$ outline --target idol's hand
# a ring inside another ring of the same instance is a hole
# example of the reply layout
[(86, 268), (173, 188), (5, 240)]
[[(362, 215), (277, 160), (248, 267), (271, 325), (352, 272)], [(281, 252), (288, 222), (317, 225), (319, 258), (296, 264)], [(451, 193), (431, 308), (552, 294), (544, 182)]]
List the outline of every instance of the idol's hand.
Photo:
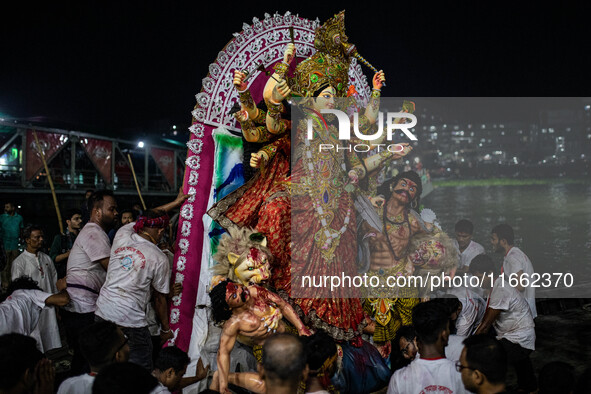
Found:
[(406, 156), (413, 148), (407, 143), (399, 143), (401, 144), (396, 144), (395, 155), (398, 158)]
[(247, 89), (247, 84), (245, 83), (246, 75), (246, 74), (239, 70), (235, 70), (234, 73), (233, 83), (237, 90), (242, 92), (243, 91)]
[(373, 84), (373, 88), (379, 90), (381, 89), (385, 81), (386, 81), (384, 72), (381, 70), (374, 75), (372, 82)]
[(274, 87), (272, 93), (271, 102), (277, 104), (282, 102), (286, 97), (290, 96), (291, 92), (291, 90), (287, 84), (286, 80), (280, 79), (276, 85)]
[(246, 110), (241, 110), (235, 113), (234, 112), (234, 117), (241, 123), (246, 121), (249, 118), (248, 113)]
[(265, 152), (259, 151), (259, 152), (251, 154), (250, 165), (251, 167), (256, 168), (262, 165), (268, 160), (268, 156)]
[(309, 336), (313, 335), (313, 331), (312, 331), (305, 326), (303, 324), (302, 326), (298, 331), (299, 336)]
[(377, 196), (375, 197), (370, 197), (369, 199), (373, 207), (377, 208), (381, 208), (385, 202), (385, 198), (382, 196)]
[(352, 184), (357, 184), (359, 180), (359, 178), (357, 172), (354, 170), (350, 170), (348, 174), (349, 179)]
[(289, 43), (286, 47), (284, 54), (284, 60), (283, 60), (285, 63), (290, 64), (291, 62), (295, 57), (295, 55), (296, 51), (295, 46), (293, 43)]

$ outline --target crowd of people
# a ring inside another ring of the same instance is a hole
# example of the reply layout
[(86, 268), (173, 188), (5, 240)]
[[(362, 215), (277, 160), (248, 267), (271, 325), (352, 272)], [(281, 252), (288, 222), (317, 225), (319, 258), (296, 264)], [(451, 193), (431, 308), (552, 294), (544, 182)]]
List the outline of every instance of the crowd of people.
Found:
[[(66, 232), (55, 237), (48, 254), (44, 253), (44, 230), (38, 225), (23, 226), (23, 219), (8, 202), (2, 220), (2, 237), (6, 262), (3, 272), (3, 301), (0, 305), (0, 350), (0, 392), (56, 392), (60, 393), (121, 392), (172, 392), (206, 378), (209, 370), (200, 359), (194, 371), (186, 371), (190, 361), (187, 353), (173, 346), (159, 350), (162, 343), (171, 336), (168, 324), (167, 298), (182, 289), (170, 281), (172, 254), (157, 247), (168, 227), (167, 212), (180, 206), (188, 196), (182, 193), (172, 202), (142, 214), (127, 210), (117, 231), (112, 231), (119, 215), (116, 199), (109, 191), (97, 191), (88, 196), (88, 222), (82, 227), (82, 210), (73, 209), (66, 216)], [(582, 375), (578, 387), (571, 365), (555, 362), (544, 367), (537, 380), (529, 355), (535, 350), (535, 295), (530, 288), (515, 288), (503, 282), (483, 246), (471, 239), (475, 229), (470, 221), (462, 219), (455, 226), (455, 242), (460, 258), (459, 272), (482, 278), (482, 290), (466, 287), (445, 289), (445, 296), (416, 304), (412, 309), (412, 325), (400, 326), (391, 345), (388, 393), (417, 393), (426, 388), (449, 388), (451, 392), (504, 393), (508, 366), (515, 368), (519, 392), (586, 392), (589, 376)], [(332, 380), (343, 361), (342, 344), (319, 330), (312, 335), (290, 306), (277, 297), (271, 301), (298, 331), (301, 337), (288, 333), (269, 333), (262, 342), (259, 371), (250, 373), (229, 373), (228, 384), (263, 393), (296, 393), (304, 381), (307, 393), (336, 392)], [(502, 223), (490, 231), (493, 250), (504, 254), (501, 273), (533, 274), (533, 266), (525, 254), (515, 246), (512, 227)], [(53, 369), (43, 353), (62, 346), (62, 337), (73, 354), (70, 377), (54, 387)], [(233, 317), (212, 315), (224, 324), (234, 318), (241, 325), (248, 321), (240, 313), (242, 303), (228, 298), (224, 287), (223, 298), (230, 304)], [(225, 368), (218, 363), (208, 393), (219, 389), (219, 372)], [(558, 370), (571, 376), (559, 385), (549, 380)], [(234, 344), (221, 342), (220, 355), (231, 351)], [(24, 241), (25, 249), (18, 255), (19, 236)], [(159, 328), (158, 337), (148, 329), (152, 324)], [(237, 284), (238, 300), (242, 291)], [(14, 238), (14, 227), (20, 235)]]

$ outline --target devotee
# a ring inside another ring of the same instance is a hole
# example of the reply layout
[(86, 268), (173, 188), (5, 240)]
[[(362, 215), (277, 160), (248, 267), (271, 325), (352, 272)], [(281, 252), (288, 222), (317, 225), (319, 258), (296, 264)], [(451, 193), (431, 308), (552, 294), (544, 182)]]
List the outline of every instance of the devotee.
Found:
[(301, 321), (292, 307), (279, 296), (259, 286), (253, 285), (247, 287), (227, 279), (215, 285), (209, 294), (212, 307), (212, 317), (217, 324), (223, 324), (217, 358), (218, 376), (219, 383), (217, 386), (220, 392), (224, 393), (227, 389), (230, 364), (230, 354), (239, 335), (253, 344), (260, 347), (266, 339), (276, 331), (280, 333), (285, 332), (287, 326), (280, 320), (283, 316), (297, 328), (299, 335), (310, 335), (311, 333)]
[(311, 336), (301, 338), (307, 354), (307, 362), (309, 370), (308, 374), (308, 378), (306, 382), (306, 394), (330, 394), (327, 390), (331, 384), (331, 378), (337, 368), (337, 362), (338, 354), (336, 344), (329, 336), (324, 333), (318, 333)]
[(43, 354), (37, 347), (37, 342), (32, 338), (21, 334), (14, 333), (0, 336), (0, 393), (5, 394), (26, 394), (30, 393), (47, 394), (53, 393), (54, 385), (55, 370), (49, 360), (44, 358)]
[(460, 219), (455, 225), (455, 233), (456, 237), (455, 242), (457, 248), (460, 253), (460, 261), (459, 272), (466, 272), (473, 258), (478, 255), (486, 253), (484, 247), (480, 244), (472, 240), (474, 228), (473, 223), (466, 219)]
[(534, 322), (527, 302), (516, 289), (512, 287), (501, 277), (497, 277), (493, 282), (494, 264), (491, 258), (486, 255), (479, 255), (473, 259), (469, 269), (471, 274), (480, 278), (481, 285), (484, 289), (489, 290), (488, 305), (482, 322), (474, 334), (486, 334), (493, 327), (507, 354), (509, 363), (514, 367), (517, 375), (519, 389), (533, 392), (538, 388), (531, 361), (529, 356), (535, 348), (535, 342), (536, 336), (534, 328)]
[(191, 377), (183, 378), (186, 372), (188, 366), (191, 361), (187, 353), (174, 346), (170, 346), (161, 350), (157, 359), (154, 365), (155, 366), (152, 375), (157, 378), (159, 385), (151, 394), (156, 394), (160, 393), (165, 394), (180, 390), (205, 378), (209, 368), (204, 368), (201, 358), (197, 364), (195, 376)]
[(471, 392), (479, 394), (492, 394), (505, 392), (505, 381), (507, 370), (507, 365), (506, 354), (502, 346), (499, 341), (487, 335), (474, 335), (464, 340), (464, 347), (460, 359), (456, 364), (457, 369), (461, 374), (462, 381), (465, 388)]
[(418, 352), (418, 346), (416, 340), (416, 332), (412, 326), (402, 326), (397, 332), (396, 337), (394, 343), (398, 348), (403, 358), (409, 362), (414, 360)]
[(128, 340), (120, 329), (113, 323), (104, 321), (95, 323), (81, 330), (80, 341), (80, 349), (83, 355), (90, 367), (90, 372), (67, 379), (60, 385), (57, 394), (91, 394), (93, 385), (95, 378), (101, 369), (112, 363), (128, 361), (129, 355), (129, 349)]
[(519, 290), (529, 305), (532, 317), (534, 320), (537, 316), (537, 312), (535, 298), (535, 288), (531, 285), (526, 287), (522, 286), (522, 277), (530, 284), (534, 273), (533, 265), (524, 252), (514, 245), (514, 232), (511, 226), (507, 224), (499, 224), (493, 228), (491, 236), (491, 242), (495, 252), (500, 253), (504, 253), (504, 259), (501, 273), (504, 273), (507, 282), (510, 283), (510, 279), (512, 275), (518, 278), (516, 289)]
[(23, 227), (23, 217), (16, 212), (15, 204), (12, 202), (7, 202), (4, 207), (5, 213), (0, 216), (0, 227), (4, 249), (6, 256), (6, 265), (2, 273), (2, 286), (6, 289), (10, 283), (12, 262), (19, 254), (18, 248), (20, 232)]
[[(51, 259), (48, 255), (40, 251), (43, 245), (44, 239), (44, 235), (43, 230), (38, 226), (34, 225), (30, 225), (23, 229), (23, 238), (26, 244), (26, 249), (13, 261), (12, 268), (12, 280), (16, 279), (22, 276), (29, 276), (36, 282), (41, 290), (50, 294), (56, 293), (57, 272)], [(41, 350), (45, 352), (52, 349), (62, 347), (56, 313), (53, 307), (43, 308), (40, 316), (38, 326), (38, 332), (40, 336), (42, 346)]]
[(170, 267), (168, 258), (157, 246), (158, 242), (167, 228), (169, 219), (167, 212), (181, 205), (189, 196), (184, 194), (181, 190), (174, 201), (151, 210), (139, 216), (137, 221), (128, 224), (119, 229), (115, 237), (108, 266), (108, 275), (97, 299), (95, 315), (99, 319), (111, 321), (119, 325), (129, 339), (130, 353), (130, 361), (138, 364), (151, 371), (153, 366), (152, 354), (153, 348), (147, 320), (146, 310), (152, 294), (154, 298), (156, 315), (160, 321), (160, 338), (162, 343), (173, 337), (169, 326), (167, 296), (170, 290)]
[(289, 394), (296, 393), (298, 389), (300, 381), (307, 379), (308, 369), (305, 350), (299, 338), (290, 334), (285, 333), (283, 334), (276, 334), (268, 338), (263, 345), (262, 354), (262, 362), (259, 366), (259, 376), (265, 383), (266, 393), (273, 394)]
[(450, 333), (447, 345), (445, 349), (446, 358), (455, 362), (459, 360), (463, 347), (462, 343), (466, 337), (455, 333), (455, 324), (460, 313), (461, 313), (462, 305), (458, 298), (454, 296), (448, 296), (434, 299), (433, 301), (439, 304), (448, 311), (450, 322)]
[(454, 362), (445, 358), (445, 347), (448, 343), (449, 333), (449, 316), (446, 309), (436, 302), (428, 301), (414, 307), (412, 313), (413, 324), (417, 334), (417, 341), (420, 358), (414, 360), (410, 365), (395, 372), (390, 381), (387, 394), (429, 392), (432, 388), (436, 387), (443, 392), (461, 393), (465, 392), (461, 379), (461, 375), (457, 371)]
[(67, 261), (76, 238), (82, 226), (82, 212), (78, 209), (72, 209), (67, 211), (65, 217), (66, 229), (65, 233), (56, 235), (53, 240), (50, 250), (49, 255), (53, 261), (57, 272), (58, 280), (66, 276)]
[(73, 374), (78, 374), (89, 371), (78, 347), (78, 336), (81, 329), (93, 323), (96, 304), (100, 289), (105, 282), (111, 247), (107, 233), (113, 226), (118, 215), (117, 203), (111, 191), (101, 190), (93, 193), (88, 199), (90, 219), (78, 235), (70, 252), (67, 265), (67, 285), (71, 300), (70, 304), (62, 311), (62, 316), (70, 349), (74, 352), (71, 366)]
[(455, 329), (455, 334), (462, 336), (468, 336), (474, 333), (475, 330), (482, 320), (486, 307), (486, 302), (473, 288), (465, 286), (457, 287), (453, 286), (446, 291), (447, 294), (457, 298), (461, 304), (457, 318), (454, 323)]
[(92, 391), (93, 394), (151, 394), (158, 386), (158, 380), (149, 373), (146, 369), (132, 362), (123, 362), (121, 363), (114, 363), (107, 366), (97, 375), (94, 381)]
[(34, 335), (40, 343), (39, 334), (35, 332), (42, 309), (48, 306), (65, 306), (70, 300), (68, 294), (65, 290), (56, 294), (44, 293), (30, 277), (24, 276), (12, 281), (4, 295), (5, 299), (0, 304), (0, 334), (5, 334), (13, 332), (25, 335)]
[(117, 227), (110, 230), (108, 234), (110, 241), (112, 245), (116, 232), (117, 233), (118, 229), (129, 223), (134, 222), (135, 222), (136, 218), (136, 212), (131, 209), (123, 209), (120, 213), (120, 218), (119, 223)]

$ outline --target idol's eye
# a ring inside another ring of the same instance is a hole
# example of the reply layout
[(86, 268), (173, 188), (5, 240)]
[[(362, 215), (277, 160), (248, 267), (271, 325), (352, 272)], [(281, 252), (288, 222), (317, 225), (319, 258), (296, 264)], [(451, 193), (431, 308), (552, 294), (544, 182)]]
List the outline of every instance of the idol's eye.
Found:
[(252, 267), (248, 267), (249, 272), (250, 271), (254, 270), (254, 268)]
[(409, 190), (409, 191), (414, 192), (415, 190), (414, 186), (413, 188), (412, 186)]
[(406, 187), (407, 186), (406, 182), (402, 182), (401, 185), (401, 186)]
[(232, 297), (235, 299), (237, 296), (237, 295), (235, 292)]

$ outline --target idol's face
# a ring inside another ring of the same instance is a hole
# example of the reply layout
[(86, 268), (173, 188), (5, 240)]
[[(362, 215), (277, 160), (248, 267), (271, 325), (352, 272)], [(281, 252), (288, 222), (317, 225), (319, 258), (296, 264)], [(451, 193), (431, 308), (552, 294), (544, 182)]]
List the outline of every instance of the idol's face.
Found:
[(226, 290), (226, 302), (230, 308), (236, 308), (244, 305), (250, 296), (249, 292), (247, 288), (240, 284), (234, 283), (228, 283)]
[(316, 111), (319, 111), (323, 109), (335, 109), (335, 98), (336, 92), (333, 87), (330, 86), (325, 89), (321, 91), (321, 92), (314, 102), (314, 106), (313, 106)]
[(406, 178), (401, 178), (397, 183), (393, 191), (393, 197), (405, 205), (409, 204), (415, 197), (417, 193), (418, 189), (417, 185), (412, 181)]

